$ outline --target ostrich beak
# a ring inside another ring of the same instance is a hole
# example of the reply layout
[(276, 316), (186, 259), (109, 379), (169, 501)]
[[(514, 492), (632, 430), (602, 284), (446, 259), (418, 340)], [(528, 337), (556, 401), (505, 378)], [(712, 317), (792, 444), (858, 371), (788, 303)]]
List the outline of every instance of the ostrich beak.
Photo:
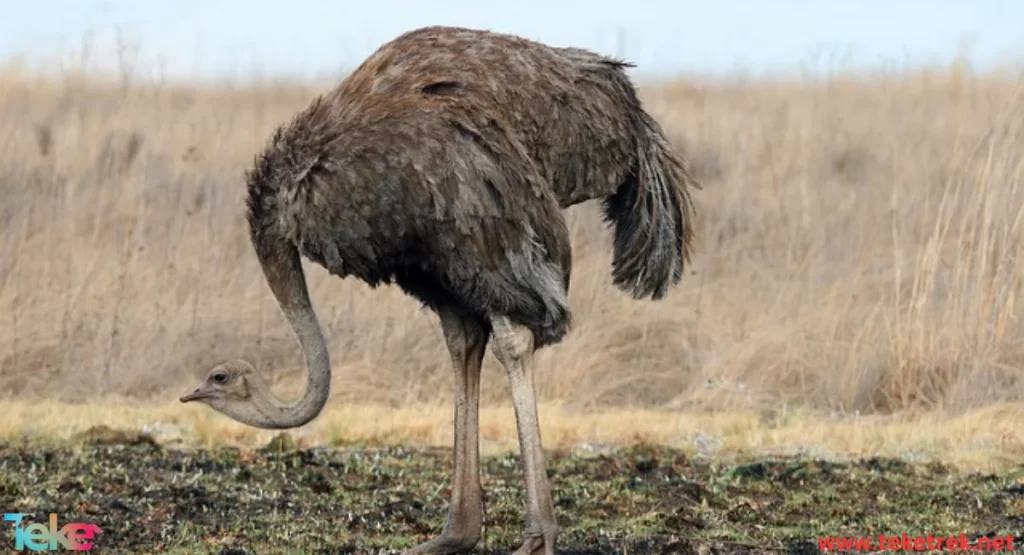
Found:
[(182, 403), (187, 403), (193, 401), (204, 399), (211, 397), (211, 395), (200, 387), (193, 391), (180, 397), (179, 400)]

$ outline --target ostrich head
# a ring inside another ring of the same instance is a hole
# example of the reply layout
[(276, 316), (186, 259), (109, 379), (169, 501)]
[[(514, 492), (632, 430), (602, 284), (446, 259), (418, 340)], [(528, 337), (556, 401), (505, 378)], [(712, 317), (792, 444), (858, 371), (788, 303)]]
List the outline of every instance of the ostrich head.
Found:
[(306, 395), (295, 404), (287, 404), (275, 396), (252, 366), (244, 360), (234, 360), (219, 364), (210, 370), (206, 377), (195, 389), (179, 398), (182, 403), (197, 401), (239, 422), (259, 428), (274, 429), (299, 427), (315, 417), (323, 403), (319, 398), (327, 396), (322, 394)]
[(236, 420), (243, 421), (258, 401), (254, 394), (258, 389), (257, 383), (264, 385), (252, 366), (244, 360), (236, 360), (219, 364), (210, 370), (204, 381), (192, 391), (180, 397), (182, 403), (198, 401)]

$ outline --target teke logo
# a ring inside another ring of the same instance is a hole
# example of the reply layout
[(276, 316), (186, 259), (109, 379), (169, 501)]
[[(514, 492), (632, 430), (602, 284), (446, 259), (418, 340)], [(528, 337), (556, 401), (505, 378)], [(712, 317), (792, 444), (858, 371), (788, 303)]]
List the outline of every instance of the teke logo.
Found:
[(34, 523), (24, 527), (19, 526), (21, 521), (25, 514), (19, 513), (4, 513), (4, 521), (14, 521), (15, 533), (15, 550), (20, 551), (27, 548), (32, 551), (49, 551), (56, 550), (60, 546), (67, 550), (83, 551), (92, 549), (94, 536), (102, 531), (96, 524), (68, 523), (58, 530), (57, 525), (57, 516), (54, 512), (49, 515), (49, 529), (42, 523)]

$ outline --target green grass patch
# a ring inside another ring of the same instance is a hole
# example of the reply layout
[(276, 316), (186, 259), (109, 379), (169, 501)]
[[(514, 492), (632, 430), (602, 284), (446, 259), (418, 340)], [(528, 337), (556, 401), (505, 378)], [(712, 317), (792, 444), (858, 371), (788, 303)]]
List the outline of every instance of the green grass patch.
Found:
[[(104, 530), (95, 544), (100, 553), (261, 553), (374, 553), (396, 551), (425, 540), (441, 529), (445, 517), (452, 460), (450, 450), (401, 448), (299, 449), (287, 441), (276, 441), (261, 451), (247, 452), (228, 448), (192, 451), (171, 450), (144, 439), (107, 433), (84, 437), (68, 445), (0, 444), (0, 506), (7, 512), (22, 512), (43, 523), (52, 511), (63, 522), (96, 523)], [(939, 535), (968, 537), (1019, 535), (1024, 528), (1024, 467), (1000, 475), (959, 473), (938, 463), (919, 465), (879, 458), (847, 463), (800, 459), (753, 460), (734, 465), (695, 460), (678, 450), (637, 445), (603, 454), (551, 453), (548, 460), (561, 531), (558, 548), (560, 553), (816, 553), (818, 536)], [(525, 504), (521, 468), (516, 456), (485, 457), (482, 468), (487, 507), (485, 536), (476, 553), (506, 553), (518, 546)], [(2, 549), (13, 548), (13, 531), (4, 522)]]

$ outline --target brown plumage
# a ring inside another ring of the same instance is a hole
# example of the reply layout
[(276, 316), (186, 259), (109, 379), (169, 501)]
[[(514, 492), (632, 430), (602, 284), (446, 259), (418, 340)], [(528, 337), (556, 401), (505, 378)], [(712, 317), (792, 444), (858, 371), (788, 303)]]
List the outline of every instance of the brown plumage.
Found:
[(679, 280), (691, 251), (693, 206), (688, 192), (694, 186), (683, 159), (674, 154), (658, 124), (643, 109), (625, 69), (629, 64), (576, 48), (556, 48), (510, 35), (450, 27), (428, 27), (404, 34), (381, 47), (330, 93), (320, 96), (275, 134), (248, 174), (248, 216), (252, 241), (270, 286), (303, 347), (309, 376), (306, 395), (293, 406), (277, 400), (249, 367), (240, 361), (219, 366), (202, 387), (182, 400), (200, 399), (233, 418), (261, 427), (295, 427), (317, 416), (328, 397), (330, 372), (328, 351), (308, 296), (299, 257), (304, 255), (339, 277), (354, 276), (371, 285), (394, 283), (438, 313), (456, 371), (456, 441), (455, 480), (449, 520), (441, 537), (416, 548), (421, 552), (450, 552), (471, 547), (479, 539), (482, 508), (477, 457), (477, 411), (480, 362), (489, 339), (493, 337), (495, 354), (508, 371), (517, 415), (529, 502), (526, 537), (521, 552), (553, 552), (556, 526), (541, 451), (533, 388), (532, 355), (535, 349), (558, 342), (568, 331), (571, 321), (567, 297), (571, 268), (570, 238), (561, 209), (591, 199), (603, 199), (606, 217), (614, 227), (613, 283), (635, 297), (659, 299)]

